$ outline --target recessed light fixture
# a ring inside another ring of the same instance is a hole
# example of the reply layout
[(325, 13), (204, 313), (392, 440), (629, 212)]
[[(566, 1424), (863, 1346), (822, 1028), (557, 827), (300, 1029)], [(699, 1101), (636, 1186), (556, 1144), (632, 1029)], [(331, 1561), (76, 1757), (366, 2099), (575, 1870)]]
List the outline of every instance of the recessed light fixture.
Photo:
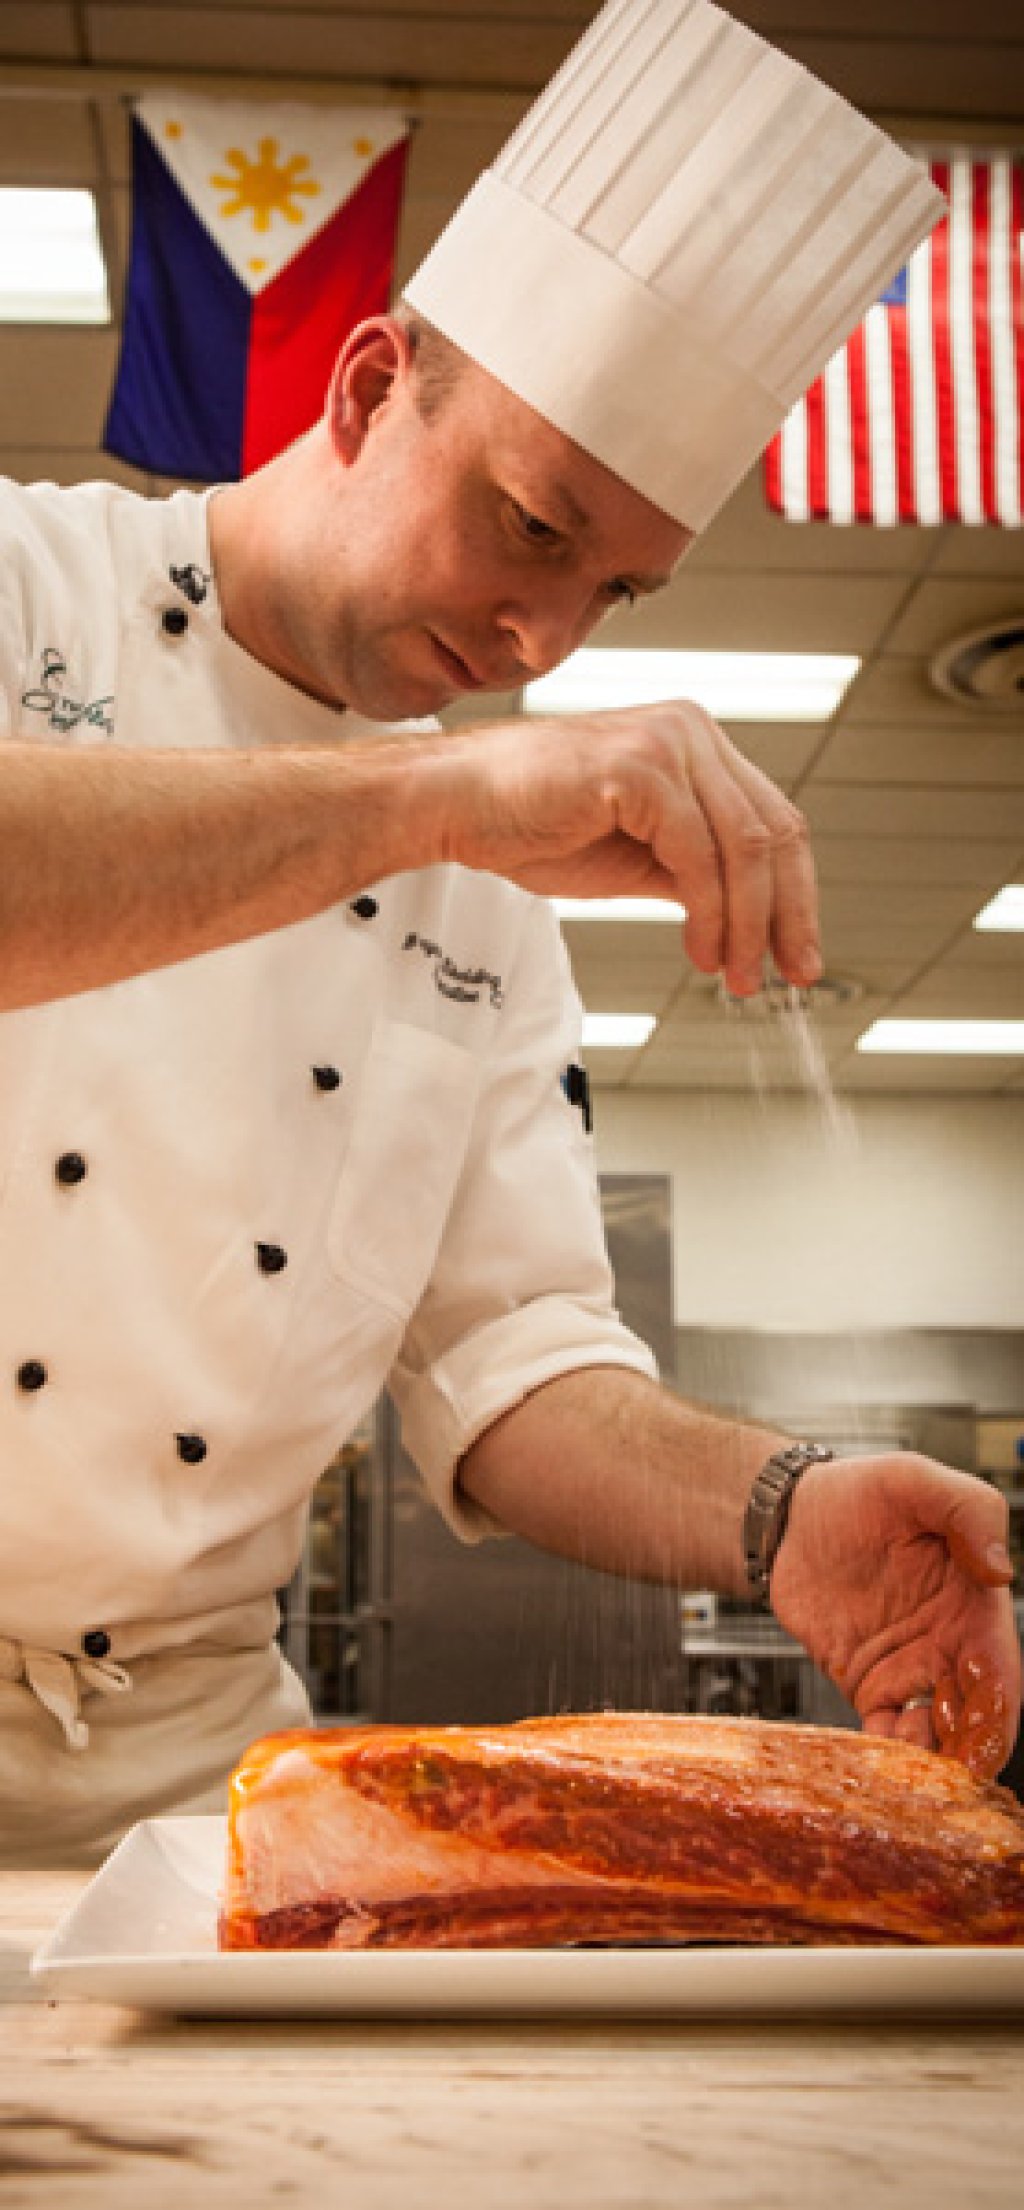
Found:
[(681, 924), (686, 918), (686, 908), (672, 901), (638, 897), (622, 897), (609, 899), (554, 899), (552, 903), (559, 918), (575, 921), (638, 921)]
[(857, 1042), (858, 1051), (872, 1053), (1024, 1056), (1024, 1020), (998, 1020), (889, 1018), (875, 1021)]
[(0, 188), (0, 322), (102, 324), (111, 320), (106, 273), (99, 237), (94, 195), (86, 189)]
[(973, 925), (976, 930), (999, 932), (1024, 932), (1024, 884), (1012, 884), (1004, 887), (996, 895), (976, 916)]
[(583, 1047), (612, 1048), (638, 1048), (647, 1042), (656, 1025), (656, 1016), (641, 1014), (613, 1014), (585, 1013), (583, 1024)]
[(550, 673), (525, 687), (524, 704), (528, 713), (577, 712), (660, 703), (678, 699), (694, 700), (715, 716), (732, 721), (823, 721), (833, 714), (862, 662), (853, 656), (744, 652), (651, 651), (599, 648), (579, 651)]
[(1024, 621), (1019, 614), (952, 640), (930, 661), (929, 674), (935, 687), (959, 704), (993, 715), (1011, 715), (1019, 718), (1024, 677)]

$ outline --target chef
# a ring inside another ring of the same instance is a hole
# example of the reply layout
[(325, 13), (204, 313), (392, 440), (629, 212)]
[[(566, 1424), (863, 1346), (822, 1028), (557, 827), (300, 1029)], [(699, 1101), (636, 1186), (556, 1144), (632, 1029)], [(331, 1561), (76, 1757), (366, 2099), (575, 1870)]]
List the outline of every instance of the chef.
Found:
[(952, 1749), (994, 1772), (1015, 1734), (1020, 1681), (1001, 1503), (969, 1477), (911, 1456), (844, 1463), (788, 1437), (715, 1419), (659, 1387), (649, 1352), (618, 1320), (600, 1227), (576, 998), (545, 892), (654, 892), (684, 901), (689, 957), (742, 993), (757, 988), (767, 951), (797, 984), (819, 972), (813, 875), (797, 813), (699, 710), (685, 705), (440, 735), (432, 716), (458, 693), (515, 687), (574, 650), (609, 607), (659, 588), (825, 358), (936, 216), (934, 194), (913, 164), (823, 88), (703, 0), (659, 0), (641, 13), (612, 0), (418, 273), (401, 312), (356, 330), (340, 357), (321, 424), (246, 483), (150, 503), (109, 485), (5, 487), (0, 498), (0, 708), (3, 736), (0, 1023), (0, 1516), (0, 1862), (93, 1861), (139, 1816), (218, 1806), (229, 1767), (253, 1735), (304, 1720), (305, 1696), (276, 1648), (274, 1591), (292, 1575), (317, 1474), (385, 1382), (437, 1507), (467, 1541), (507, 1528), (603, 1568), (766, 1597), (877, 1730)]

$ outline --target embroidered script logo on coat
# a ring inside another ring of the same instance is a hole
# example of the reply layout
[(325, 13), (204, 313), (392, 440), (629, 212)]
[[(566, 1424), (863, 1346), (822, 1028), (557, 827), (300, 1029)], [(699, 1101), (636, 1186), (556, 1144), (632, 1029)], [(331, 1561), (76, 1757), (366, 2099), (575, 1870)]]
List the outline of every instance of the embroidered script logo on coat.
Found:
[(113, 734), (113, 693), (89, 701), (76, 697), (63, 687), (67, 672), (67, 659), (57, 648), (42, 648), (39, 686), (22, 693), (20, 704), (31, 712), (45, 716), (48, 726), (56, 731), (66, 732), (82, 724), (100, 729), (109, 736)]
[(419, 949), (433, 964), (435, 986), (441, 995), (458, 1002), (477, 1003), (486, 989), (492, 1006), (498, 1010), (505, 1001), (500, 977), (481, 967), (459, 967), (439, 944), (412, 931), (403, 940), (402, 951)]

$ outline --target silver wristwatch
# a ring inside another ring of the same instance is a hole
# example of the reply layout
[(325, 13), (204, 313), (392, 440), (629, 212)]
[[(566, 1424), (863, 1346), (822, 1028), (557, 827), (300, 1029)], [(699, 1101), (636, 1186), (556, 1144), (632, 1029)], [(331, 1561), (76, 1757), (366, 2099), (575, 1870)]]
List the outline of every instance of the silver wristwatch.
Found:
[(743, 1547), (748, 1583), (753, 1594), (761, 1607), (768, 1608), (770, 1600), (770, 1573), (787, 1525), (793, 1489), (809, 1465), (831, 1461), (835, 1454), (826, 1447), (811, 1443), (795, 1443), (773, 1454), (755, 1480), (743, 1520)]

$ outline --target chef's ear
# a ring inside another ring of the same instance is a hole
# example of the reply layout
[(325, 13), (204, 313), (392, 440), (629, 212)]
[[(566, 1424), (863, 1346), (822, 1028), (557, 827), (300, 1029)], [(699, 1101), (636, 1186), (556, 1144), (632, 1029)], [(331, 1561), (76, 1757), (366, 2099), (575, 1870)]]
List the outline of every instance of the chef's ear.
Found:
[(412, 359), (412, 348), (408, 332), (397, 319), (387, 316), (360, 323), (349, 335), (335, 363), (326, 402), (325, 419), (335, 453), (344, 466), (351, 466), (362, 448), (374, 417), (408, 375)]

